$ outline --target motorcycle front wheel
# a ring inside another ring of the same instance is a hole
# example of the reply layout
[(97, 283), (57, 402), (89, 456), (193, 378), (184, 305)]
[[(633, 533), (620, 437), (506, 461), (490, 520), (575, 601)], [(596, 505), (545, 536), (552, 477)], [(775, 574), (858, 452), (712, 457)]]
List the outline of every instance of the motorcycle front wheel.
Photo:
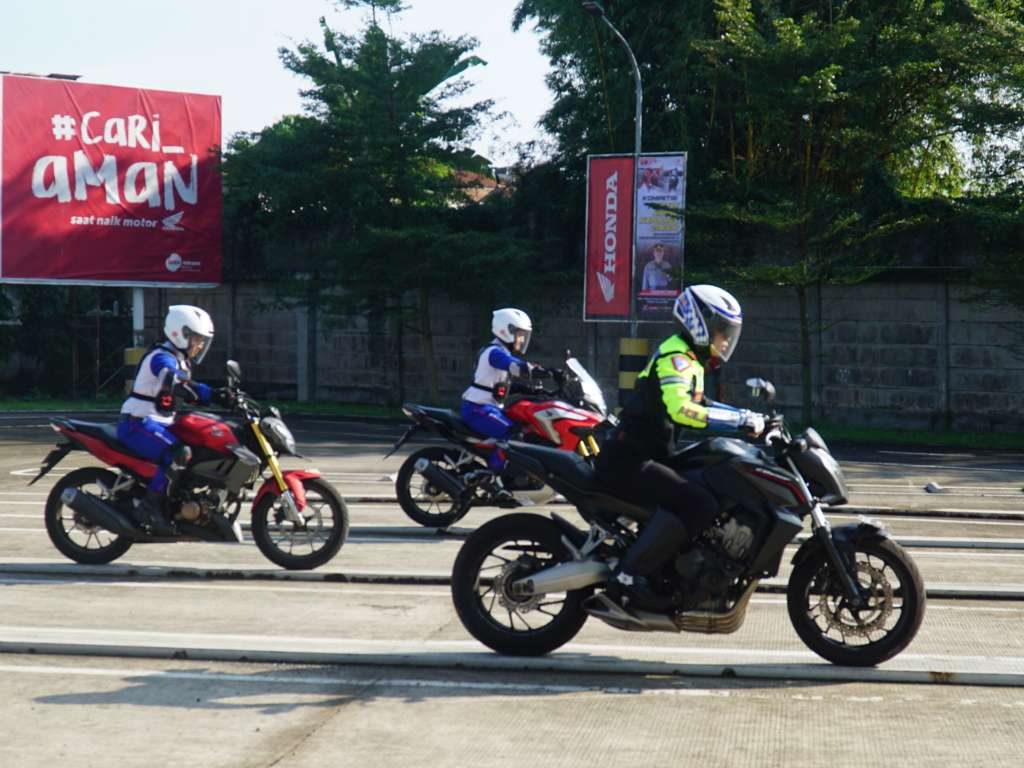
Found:
[(544, 655), (569, 642), (580, 630), (588, 617), (580, 603), (593, 592), (590, 587), (562, 593), (529, 596), (513, 595), (510, 586), (513, 581), (570, 559), (571, 555), (561, 540), (561, 531), (553, 521), (537, 515), (519, 513), (502, 516), (487, 523), (472, 533), (459, 551), (452, 571), (451, 586), (454, 605), (464, 627), (480, 642), (502, 654), (528, 656)]
[(424, 527), (447, 528), (465, 516), (470, 506), (468, 500), (458, 500), (442, 489), (434, 487), (424, 476), (415, 470), (415, 465), (420, 459), (424, 459), (456, 477), (462, 477), (467, 471), (485, 469), (486, 465), (471, 454), (455, 447), (430, 446), (412, 453), (400, 467), (396, 480), (396, 495), (402, 509), (411, 520)]
[(252, 536), (260, 551), (275, 564), (290, 570), (311, 570), (331, 560), (340, 549), (347, 537), (349, 526), (348, 510), (344, 500), (331, 484), (321, 478), (302, 478), (307, 505), (298, 512), (303, 519), (302, 523), (294, 523), (288, 519), (284, 500), (280, 495), (268, 494), (262, 497), (252, 510), (251, 527)]
[(874, 666), (896, 656), (913, 640), (923, 620), (926, 603), (924, 582), (916, 565), (904, 549), (889, 538), (873, 537), (857, 543), (852, 556), (856, 579), (867, 599), (859, 609), (851, 606), (835, 573), (824, 552), (819, 549), (797, 564), (790, 576), (787, 592), (787, 603), (791, 621), (799, 636), (812, 651), (833, 663), (850, 666)]
[(49, 493), (45, 509), (45, 526), (50, 540), (60, 552), (75, 562), (92, 565), (107, 564), (122, 556), (132, 545), (132, 538), (116, 534), (90, 522), (81, 515), (63, 504), (61, 496), (66, 489), (74, 488), (107, 501), (112, 501), (111, 491), (116, 481), (115, 473), (101, 468), (89, 467), (74, 470), (62, 478)]

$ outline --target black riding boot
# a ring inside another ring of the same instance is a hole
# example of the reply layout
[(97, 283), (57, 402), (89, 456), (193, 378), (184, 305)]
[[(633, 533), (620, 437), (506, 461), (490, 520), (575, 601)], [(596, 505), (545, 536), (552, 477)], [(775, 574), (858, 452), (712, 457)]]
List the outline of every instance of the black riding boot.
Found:
[(663, 509), (658, 509), (653, 517), (645, 526), (639, 537), (626, 553), (614, 571), (608, 585), (608, 594), (624, 608), (633, 606), (661, 610), (671, 606), (671, 597), (659, 595), (651, 589), (647, 577), (656, 571), (671, 557), (679, 551), (688, 539), (687, 528), (677, 516)]
[(136, 515), (142, 524), (148, 526), (153, 533), (158, 536), (171, 536), (177, 533), (176, 529), (165, 517), (162, 510), (165, 495), (148, 489), (145, 496), (136, 508)]

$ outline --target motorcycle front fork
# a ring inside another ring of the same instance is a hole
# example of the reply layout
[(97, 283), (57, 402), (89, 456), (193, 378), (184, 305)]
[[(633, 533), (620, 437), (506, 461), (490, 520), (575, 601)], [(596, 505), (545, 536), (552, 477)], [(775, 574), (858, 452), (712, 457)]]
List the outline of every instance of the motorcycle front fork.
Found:
[(848, 563), (846, 558), (838, 548), (832, 535), (832, 528), (819, 503), (815, 502), (811, 510), (812, 526), (813, 534), (821, 543), (834, 572), (838, 575), (845, 596), (850, 603), (851, 607), (855, 609), (860, 607), (864, 604), (865, 598), (863, 591), (855, 578), (853, 570), (854, 564)]

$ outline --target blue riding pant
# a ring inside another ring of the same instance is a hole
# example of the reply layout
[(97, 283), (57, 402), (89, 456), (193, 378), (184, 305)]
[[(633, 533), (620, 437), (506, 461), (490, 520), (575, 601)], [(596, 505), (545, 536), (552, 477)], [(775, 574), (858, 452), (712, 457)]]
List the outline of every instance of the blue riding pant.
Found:
[(170, 432), (167, 426), (149, 417), (142, 419), (123, 416), (117, 425), (117, 438), (135, 453), (159, 465), (161, 471), (156, 472), (147, 487), (151, 491), (161, 494), (166, 492), (168, 481), (168, 470), (174, 458), (175, 450), (182, 442)]
[[(464, 400), (461, 406), (461, 419), (473, 430), (484, 435), (500, 439), (504, 439), (509, 437), (515, 425), (498, 406), (491, 404), (479, 404)], [(495, 449), (488, 458), (488, 464), (493, 471), (500, 472), (504, 470), (506, 459), (503, 451)]]

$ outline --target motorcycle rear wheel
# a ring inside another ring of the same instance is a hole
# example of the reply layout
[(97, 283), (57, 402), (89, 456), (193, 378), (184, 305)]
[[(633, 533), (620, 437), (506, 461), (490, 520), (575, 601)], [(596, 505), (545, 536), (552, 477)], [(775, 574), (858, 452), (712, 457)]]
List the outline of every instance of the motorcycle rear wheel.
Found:
[(421, 526), (444, 529), (452, 525), (468, 513), (470, 506), (469, 502), (456, 500), (443, 490), (433, 487), (422, 474), (415, 471), (415, 464), (422, 458), (457, 476), (463, 475), (466, 471), (483, 469), (486, 465), (474, 457), (470, 461), (459, 464), (466, 458), (460, 448), (448, 446), (430, 446), (411, 453), (399, 470), (396, 480), (396, 495), (402, 509), (409, 518)]
[(111, 471), (96, 467), (75, 469), (59, 480), (48, 495), (45, 508), (45, 526), (50, 540), (59, 551), (70, 559), (81, 564), (96, 565), (107, 564), (121, 557), (131, 546), (133, 542), (131, 538), (111, 532), (106, 529), (88, 522), (61, 501), (61, 495), (67, 488), (74, 488), (98, 497), (107, 501), (111, 500), (110, 490), (116, 482), (116, 475)]
[(833, 663), (850, 666), (874, 666), (894, 657), (909, 645), (918, 631), (923, 620), (926, 604), (924, 581), (916, 565), (903, 548), (889, 538), (875, 537), (858, 542), (853, 553), (858, 582), (868, 596), (867, 605), (859, 610), (849, 608), (842, 588), (824, 552), (819, 550), (797, 564), (790, 576), (787, 592), (787, 603), (791, 621), (799, 636), (811, 650)]
[(588, 616), (580, 605), (594, 590), (587, 588), (556, 594), (527, 597), (511, 595), (508, 585), (513, 581), (559, 563), (571, 560), (571, 555), (561, 540), (561, 531), (550, 519), (527, 513), (517, 513), (503, 516), (490, 521), (471, 534), (458, 553), (452, 572), (451, 587), (454, 605), (464, 627), (480, 642), (503, 655), (536, 656), (547, 654), (568, 642), (580, 631)]
[(252, 509), (251, 532), (254, 540), (261, 552), (275, 564), (289, 570), (309, 570), (319, 567), (333, 558), (346, 540), (349, 528), (349, 514), (344, 500), (331, 484), (321, 478), (303, 478), (302, 482), (306, 497), (306, 506), (298, 512), (306, 521), (299, 527), (286, 518), (284, 503), (279, 495), (266, 493)]

